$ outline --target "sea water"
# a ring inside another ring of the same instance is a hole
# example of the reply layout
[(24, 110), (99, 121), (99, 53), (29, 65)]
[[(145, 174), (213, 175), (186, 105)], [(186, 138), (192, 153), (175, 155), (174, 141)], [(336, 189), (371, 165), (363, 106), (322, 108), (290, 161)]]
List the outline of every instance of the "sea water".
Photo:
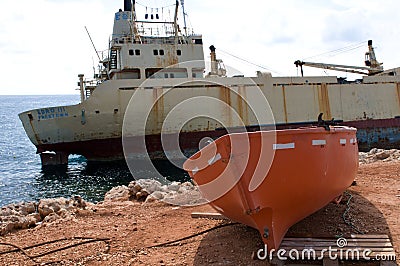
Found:
[(94, 164), (88, 163), (84, 157), (76, 155), (70, 155), (68, 167), (42, 171), (40, 157), (36, 152), (36, 148), (29, 140), (18, 117), (19, 113), (36, 108), (77, 104), (80, 100), (79, 95), (60, 95), (54, 96), (42, 95), (40, 96), (0, 96), (0, 206), (21, 201), (35, 201), (42, 198), (67, 197), (78, 195), (89, 201), (95, 202), (100, 201), (104, 198), (104, 194), (114, 186), (127, 185), (133, 178), (128, 168), (122, 163)]

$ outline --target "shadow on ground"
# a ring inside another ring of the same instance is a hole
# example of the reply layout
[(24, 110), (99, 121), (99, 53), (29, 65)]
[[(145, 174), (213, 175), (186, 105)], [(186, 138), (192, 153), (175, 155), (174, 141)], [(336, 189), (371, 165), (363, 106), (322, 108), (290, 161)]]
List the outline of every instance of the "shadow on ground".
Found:
[[(383, 234), (387, 235), (391, 238), (389, 227), (381, 211), (366, 199), (356, 192), (352, 191), (350, 195), (346, 193), (340, 204), (330, 203), (325, 207), (294, 225), (287, 232), (286, 237), (327, 237), (331, 238), (348, 237), (352, 234)], [(240, 224), (228, 227), (225, 227), (209, 233), (202, 239), (194, 259), (194, 265), (265, 265), (267, 261), (260, 261), (253, 259), (255, 253), (258, 249), (263, 248), (263, 243), (257, 230)]]

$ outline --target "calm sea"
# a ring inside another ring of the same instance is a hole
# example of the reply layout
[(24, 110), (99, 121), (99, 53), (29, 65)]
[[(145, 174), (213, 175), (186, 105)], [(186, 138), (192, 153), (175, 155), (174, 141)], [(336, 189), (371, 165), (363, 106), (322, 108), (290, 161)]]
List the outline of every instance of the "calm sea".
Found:
[(102, 200), (106, 191), (115, 186), (127, 184), (133, 179), (127, 167), (123, 164), (110, 164), (92, 165), (87, 163), (84, 157), (74, 155), (69, 157), (69, 164), (67, 168), (43, 172), (41, 167), (40, 158), (36, 153), (36, 148), (29, 140), (18, 117), (20, 112), (36, 108), (43, 107), (75, 104), (80, 101), (79, 95), (58, 95), (56, 96), (0, 96), (0, 206), (21, 201), (28, 201), (61, 196), (68, 197), (75, 195), (80, 195), (87, 200), (94, 202)]

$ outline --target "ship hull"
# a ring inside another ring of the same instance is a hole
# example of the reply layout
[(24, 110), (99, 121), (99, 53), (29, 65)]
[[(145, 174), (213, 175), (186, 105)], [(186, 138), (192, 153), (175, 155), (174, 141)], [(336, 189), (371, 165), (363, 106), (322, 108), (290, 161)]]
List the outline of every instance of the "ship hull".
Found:
[[(188, 157), (198, 150), (199, 140), (206, 136), (216, 138), (225, 134), (227, 130), (244, 125), (248, 131), (260, 130), (292, 128), (317, 124), (315, 120), (319, 113), (324, 113), (324, 119), (330, 120), (334, 118), (344, 122), (340, 124), (354, 127), (358, 129), (357, 135), (361, 152), (374, 148), (400, 148), (400, 81), (398, 77), (367, 79), (365, 84), (337, 84), (337, 79), (330, 77), (304, 77), (276, 78), (266, 75), (261, 75), (253, 78), (205, 78), (196, 80), (176, 79), (155, 79), (148, 81), (145, 87), (140, 87), (140, 80), (112, 80), (99, 84), (89, 98), (77, 105), (38, 109), (25, 112), (19, 115), (28, 136), (37, 149), (38, 153), (50, 152), (63, 154), (63, 164), (70, 153), (81, 155), (92, 161), (108, 161), (124, 159), (124, 151), (123, 138), (130, 138), (132, 146), (146, 134), (147, 153), (151, 159), (165, 159), (160, 135), (173, 135), (180, 134), (180, 149)], [(186, 110), (176, 111), (180, 105), (191, 99), (209, 99), (201, 104), (189, 104)], [(132, 152), (134, 157), (142, 157), (146, 155), (137, 152), (134, 146)], [(186, 113), (194, 115), (194, 120), (187, 120)], [(215, 99), (222, 104), (213, 104)], [(190, 121), (182, 127), (181, 123)]]
[(203, 195), (218, 212), (231, 219), (255, 228), (259, 231), (265, 244), (270, 248), (278, 248), (285, 234), (290, 226), (320, 209), (339, 196), (350, 186), (355, 177), (358, 166), (358, 153), (355, 129), (344, 127), (331, 127), (330, 131), (320, 128), (307, 128), (276, 131), (265, 131), (250, 133), (243, 133), (223, 136), (194, 155), (184, 163), (184, 167), (199, 186)]
[[(117, 138), (98, 139), (83, 141), (66, 142), (49, 144), (40, 144), (36, 146), (38, 153), (49, 151), (66, 154), (74, 154), (83, 155), (88, 161), (102, 161), (125, 160), (122, 137), (116, 137)], [(357, 138), (360, 151), (367, 151), (373, 148), (391, 149), (400, 147), (400, 118), (387, 119), (344, 122), (340, 124), (357, 128)], [(180, 148), (186, 156), (190, 156), (198, 151), (199, 143), (202, 138), (209, 137), (215, 139), (227, 133), (225, 129), (194, 132), (181, 132), (179, 135)], [(162, 143), (160, 134), (154, 134), (145, 136), (146, 144), (146, 153), (150, 159), (155, 160), (160, 159), (162, 160), (167, 159)], [(280, 124), (268, 126), (253, 126), (247, 127), (248, 131), (275, 129), (291, 129), (300, 127), (316, 125), (318, 122), (301, 122), (303, 123), (284, 124)], [(128, 144), (125, 151), (133, 158), (143, 158), (143, 148), (129, 147), (129, 143), (133, 144), (141, 141), (143, 136), (131, 137), (124, 142)], [(176, 133), (169, 136), (164, 136), (165, 139), (172, 138), (176, 138)], [(173, 158), (176, 159), (186, 159), (184, 158)]]

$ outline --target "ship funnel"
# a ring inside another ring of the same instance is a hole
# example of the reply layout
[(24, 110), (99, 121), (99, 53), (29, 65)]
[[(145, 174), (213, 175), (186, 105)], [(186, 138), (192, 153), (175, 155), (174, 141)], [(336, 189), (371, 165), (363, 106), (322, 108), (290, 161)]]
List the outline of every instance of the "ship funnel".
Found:
[(209, 48), (211, 52), (210, 54), (211, 58), (211, 70), (210, 75), (217, 75), (218, 71), (218, 65), (216, 57), (216, 48), (212, 44)]
[(124, 11), (131, 11), (132, 9), (132, 1), (130, 0), (124, 0)]
[(211, 70), (208, 75), (209, 76), (218, 76), (223, 77), (221, 76), (226, 76), (226, 70), (222, 60), (216, 58), (216, 49), (214, 45), (211, 45), (209, 48), (211, 52), (210, 54), (211, 60)]

